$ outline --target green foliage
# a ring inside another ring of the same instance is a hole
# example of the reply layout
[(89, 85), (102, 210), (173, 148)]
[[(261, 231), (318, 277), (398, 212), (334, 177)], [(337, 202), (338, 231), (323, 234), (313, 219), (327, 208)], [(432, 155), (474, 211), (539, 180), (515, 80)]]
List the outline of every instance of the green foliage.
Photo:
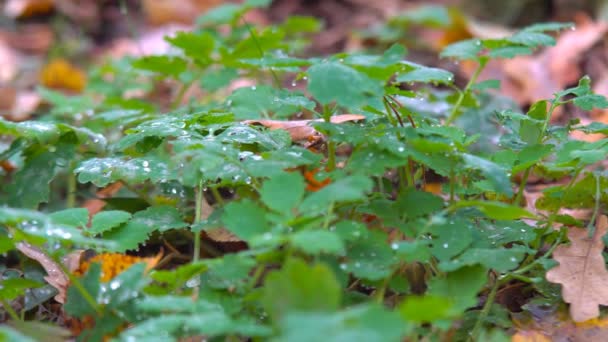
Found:
[[(548, 263), (546, 243), (561, 243), (553, 223), (584, 224), (560, 212), (560, 208), (598, 208), (608, 203), (606, 172), (588, 168), (607, 158), (608, 139), (590, 142), (569, 139), (568, 132), (608, 133), (606, 124), (555, 126), (550, 120), (555, 108), (569, 104), (583, 110), (608, 107), (606, 98), (593, 93), (589, 77), (547, 99), (533, 103), (525, 114), (505, 106), (491, 90), (501, 87), (496, 80), (478, 82), (475, 75), (462, 89), (451, 71), (407, 61), (401, 33), (413, 26), (447, 27), (455, 21), (452, 11), (430, 5), (399, 14), (378, 30), (364, 33), (379, 40), (386, 49), (306, 58), (307, 39), (323, 27), (319, 20), (292, 16), (284, 22), (258, 29), (245, 23), (242, 16), (252, 8), (268, 6), (271, 1), (249, 0), (240, 5), (226, 3), (200, 16), (195, 30), (165, 38), (175, 53), (112, 61), (91, 71), (89, 90), (76, 97), (40, 88), (52, 109), (35, 120), (15, 123), (0, 119), (0, 158), (18, 169), (0, 173), (0, 251), (24, 264), (25, 257), (14, 250), (22, 240), (34, 244), (56, 259), (76, 248), (144, 255), (164, 249), (163, 269), (150, 271), (138, 263), (107, 282), (100, 281), (102, 267), (94, 263), (83, 277), (72, 277), (64, 309), (68, 315), (96, 322), (83, 331), (80, 340), (176, 340), (197, 335), (216, 340), (332, 341), (361, 340), (367, 341), (440, 340), (450, 336), (467, 336), (473, 323), (483, 326), (494, 319), (491, 297), (485, 291), (515, 279), (536, 292)], [(570, 26), (544, 23), (523, 29), (508, 38), (463, 40), (447, 46), (440, 56), (457, 60), (474, 60), (480, 72), (492, 58), (511, 58), (556, 43), (552, 33)], [(0, 300), (24, 299), (41, 284), (42, 277), (20, 276), (2, 280)], [(545, 188), (533, 214), (524, 204), (524, 190), (531, 174), (548, 180), (570, 178), (572, 182)], [(156, 81), (167, 78), (178, 86), (169, 111), (166, 105), (126, 97), (127, 92), (152, 94)], [(317, 121), (283, 123), (291, 132), (240, 121), (244, 119), (296, 119), (304, 116)], [(29, 335), (2, 326), (0, 336), (27, 342)], [(97, 198), (105, 203), (103, 210), (79, 208), (85, 200)], [(187, 88), (202, 87), (204, 99), (184, 99)], [(245, 77), (257, 83), (232, 90), (231, 82)], [(336, 123), (342, 114), (361, 114), (364, 120)], [(289, 135), (298, 129), (312, 133), (302, 137)], [(483, 297), (489, 306), (476, 311)], [(488, 337), (475, 329), (473, 338)]]

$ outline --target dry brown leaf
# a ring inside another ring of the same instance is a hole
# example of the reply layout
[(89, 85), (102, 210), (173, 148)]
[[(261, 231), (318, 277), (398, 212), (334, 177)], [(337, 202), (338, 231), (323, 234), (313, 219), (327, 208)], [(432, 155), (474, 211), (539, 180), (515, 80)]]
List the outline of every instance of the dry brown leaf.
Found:
[[(315, 130), (309, 123), (314, 122), (323, 122), (322, 118), (314, 120), (296, 120), (292, 121), (270, 120), (248, 120), (242, 121), (246, 124), (260, 124), (272, 130), (277, 129), (282, 129), (288, 131), (293, 141), (300, 141), (309, 139), (320, 136), (320, 133)], [(364, 120), (366, 116), (355, 114), (343, 114), (331, 117), (331, 122), (337, 124), (347, 122)]]
[(153, 269), (162, 258), (163, 253), (162, 249), (156, 256), (150, 257), (140, 257), (117, 253), (104, 253), (92, 256), (92, 257), (86, 260), (80, 259), (79, 267), (75, 269), (73, 273), (80, 276), (85, 274), (88, 270), (91, 264), (100, 262), (102, 271), (100, 281), (106, 282), (112, 279), (130, 267), (134, 264), (142, 262), (146, 264), (146, 271)]
[(513, 324), (517, 327), (517, 333), (512, 336), (511, 342), (543, 342), (547, 341), (570, 342), (601, 342), (608, 341), (608, 319), (593, 319), (579, 323), (574, 322), (565, 315), (559, 312), (540, 310), (532, 314), (533, 321), (523, 324), (519, 322), (515, 317)]
[(8, 0), (5, 4), (3, 10), (5, 16), (12, 18), (24, 18), (42, 14), (48, 13), (53, 10), (54, 4), (54, 0)]
[(51, 259), (48, 255), (38, 248), (26, 242), (20, 242), (15, 245), (17, 249), (30, 258), (39, 262), (47, 273), (48, 274), (44, 278), (49, 284), (58, 290), (58, 294), (54, 297), (57, 302), (61, 303), (65, 303), (67, 290), (69, 283), (69, 279), (58, 263)]
[(86, 84), (86, 76), (84, 72), (64, 59), (55, 59), (46, 65), (42, 70), (40, 76), (40, 80), (43, 86), (53, 89), (64, 90), (77, 93), (83, 90)]
[(512, 336), (511, 341), (514, 342), (551, 342), (552, 340), (542, 333), (537, 331), (521, 331)]
[(174, 22), (188, 24), (192, 24), (197, 17), (209, 9), (221, 3), (221, 0), (184, 0), (180, 1), (168, 0), (143, 0), (142, 3), (143, 10), (149, 23), (156, 25), (161, 25)]
[(54, 34), (49, 24), (44, 24), (32, 23), (20, 25), (14, 30), (8, 30), (4, 29), (0, 30), (0, 39), (4, 40), (12, 47), (30, 53), (46, 53), (54, 42)]
[(576, 323), (599, 317), (599, 305), (608, 305), (608, 273), (602, 253), (604, 246), (602, 238), (608, 230), (608, 218), (602, 214), (598, 219), (593, 237), (589, 238), (587, 229), (569, 228), (568, 236), (571, 242), (569, 246), (564, 245), (557, 247), (553, 254), (554, 258), (560, 265), (548, 271), (546, 277), (549, 282), (562, 284), (562, 296), (565, 302), (570, 303), (570, 315)]

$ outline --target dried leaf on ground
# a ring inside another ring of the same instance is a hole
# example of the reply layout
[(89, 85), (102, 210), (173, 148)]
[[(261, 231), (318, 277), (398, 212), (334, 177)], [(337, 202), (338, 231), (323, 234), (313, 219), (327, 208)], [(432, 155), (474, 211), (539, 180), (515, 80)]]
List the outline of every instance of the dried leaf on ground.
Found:
[(512, 336), (511, 342), (533, 342), (566, 341), (571, 342), (608, 341), (608, 319), (593, 319), (579, 323), (574, 322), (560, 313), (553, 313), (546, 316), (541, 314), (541, 317), (534, 316), (534, 321), (527, 324), (522, 324), (515, 320), (515, 325), (518, 326), (517, 333)]
[(44, 278), (49, 284), (58, 290), (58, 294), (55, 296), (55, 300), (60, 303), (65, 303), (67, 288), (69, 284), (69, 278), (63, 271), (60, 265), (49, 257), (48, 255), (38, 248), (26, 242), (20, 242), (16, 244), (16, 248), (31, 259), (38, 261), (47, 273), (48, 274)]
[(117, 253), (104, 253), (96, 255), (87, 260), (80, 261), (80, 267), (74, 271), (74, 274), (79, 275), (84, 275), (88, 270), (91, 264), (96, 263), (100, 263), (102, 268), (101, 277), (101, 282), (106, 282), (112, 279), (122, 272), (124, 271), (134, 264), (142, 262), (146, 263), (146, 270), (149, 270), (155, 267), (162, 258), (163, 252), (161, 251), (156, 256), (144, 258)]
[(6, 84), (13, 80), (17, 74), (19, 69), (19, 61), (21, 57), (15, 50), (8, 46), (4, 41), (0, 40), (0, 84)]
[(54, 41), (54, 34), (50, 25), (44, 24), (32, 23), (30, 24), (24, 24), (17, 27), (13, 30), (4, 29), (0, 29), (0, 39), (4, 40), (12, 47), (21, 50), (25, 52), (38, 54), (41, 53), (46, 53), (52, 45)]
[(54, 0), (8, 0), (5, 4), (3, 10), (4, 15), (11, 18), (25, 18), (29, 17), (48, 13), (53, 10), (54, 6)]
[(180, 1), (164, 0), (142, 0), (142, 6), (143, 10), (149, 23), (156, 25), (161, 25), (169, 23), (176, 22), (187, 24), (192, 24), (197, 17), (209, 9), (220, 4), (221, 0), (184, 0)]
[[(297, 141), (307, 140), (321, 135), (308, 123), (315, 122), (323, 122), (322, 118), (315, 120), (296, 120), (292, 121), (270, 120), (250, 120), (242, 121), (246, 124), (257, 124), (262, 125), (272, 130), (277, 129), (282, 129), (288, 131), (291, 136), (292, 140)], [(331, 122), (337, 124), (347, 122), (364, 120), (366, 116), (355, 114), (342, 114), (342, 115), (331, 116)]]
[(79, 92), (84, 89), (86, 82), (86, 76), (84, 72), (64, 59), (55, 59), (49, 63), (42, 69), (40, 77), (41, 83), (46, 87), (54, 89), (71, 91), (72, 92)]
[(602, 214), (598, 219), (593, 238), (588, 237), (588, 229), (570, 228), (568, 234), (571, 244), (568, 246), (564, 245), (557, 247), (553, 254), (553, 258), (559, 262), (558, 266), (548, 271), (546, 277), (549, 282), (562, 284), (562, 296), (565, 302), (570, 303), (570, 315), (576, 323), (599, 317), (599, 305), (608, 305), (608, 273), (602, 253), (604, 246), (602, 238), (608, 230), (608, 218)]

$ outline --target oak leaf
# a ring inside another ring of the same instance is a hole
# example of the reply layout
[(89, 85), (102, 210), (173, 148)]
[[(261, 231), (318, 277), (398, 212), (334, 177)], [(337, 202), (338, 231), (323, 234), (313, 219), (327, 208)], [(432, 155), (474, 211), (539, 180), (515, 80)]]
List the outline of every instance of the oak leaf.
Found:
[[(309, 140), (315, 137), (319, 137), (320, 133), (316, 131), (313, 127), (309, 125), (312, 122), (323, 122), (322, 118), (314, 120), (296, 120), (292, 121), (270, 120), (245, 120), (243, 123), (253, 125), (258, 124), (266, 127), (272, 130), (277, 129), (282, 129), (287, 131), (290, 135), (293, 141)], [(330, 120), (333, 123), (338, 124), (351, 121), (357, 121), (364, 120), (366, 116), (355, 114), (344, 114), (340, 115), (332, 116)]]
[(565, 302), (570, 303), (570, 315), (575, 322), (580, 322), (599, 317), (599, 305), (608, 305), (608, 273), (602, 253), (604, 246), (602, 238), (608, 230), (608, 218), (603, 215), (598, 219), (595, 231), (591, 238), (588, 234), (588, 230), (579, 228), (569, 228), (568, 236), (571, 242), (569, 246), (564, 245), (557, 247), (553, 254), (554, 259), (559, 262), (558, 266), (548, 271), (546, 277), (549, 282), (562, 284), (562, 296)]
[(69, 284), (69, 279), (59, 264), (52, 259), (45, 253), (37, 247), (25, 242), (20, 242), (16, 244), (16, 248), (31, 259), (38, 261), (47, 273), (43, 280), (47, 281), (52, 286), (58, 290), (58, 294), (55, 296), (55, 300), (60, 303), (65, 303), (67, 288)]

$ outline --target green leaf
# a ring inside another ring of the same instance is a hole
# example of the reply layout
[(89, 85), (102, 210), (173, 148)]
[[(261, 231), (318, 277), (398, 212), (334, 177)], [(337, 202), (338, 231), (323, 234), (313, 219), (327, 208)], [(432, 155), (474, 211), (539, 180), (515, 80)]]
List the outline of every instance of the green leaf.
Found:
[(0, 236), (0, 254), (2, 254), (14, 249), (14, 243), (13, 239), (7, 236), (1, 235)]
[(507, 170), (491, 161), (469, 154), (463, 153), (462, 157), (465, 163), (466, 167), (479, 170), (493, 186), (494, 190), (498, 193), (509, 197), (513, 195), (512, 187), (510, 179), (507, 175)]
[(475, 207), (485, 214), (488, 218), (502, 220), (507, 220), (523, 218), (530, 218), (535, 216), (526, 210), (520, 207), (500, 202), (484, 201), (459, 201), (453, 206), (456, 208), (471, 207)]
[(452, 310), (452, 301), (447, 297), (431, 295), (427, 295), (425, 296), (411, 296), (407, 298), (399, 305), (398, 309), (402, 317), (408, 321), (419, 322), (431, 322), (443, 319), (449, 318)]
[(307, 70), (309, 79), (308, 85), (308, 89), (313, 96), (322, 104), (329, 104), (335, 101), (338, 105), (350, 108), (357, 108), (373, 97), (377, 98), (381, 96), (381, 85), (364, 74), (346, 65), (336, 62), (323, 62), (312, 66)]
[(337, 310), (341, 301), (341, 288), (331, 269), (323, 264), (309, 265), (301, 259), (288, 259), (280, 271), (273, 271), (267, 276), (263, 290), (262, 299), (263, 306), (274, 320), (279, 321), (289, 312), (329, 312)]
[(208, 63), (210, 59), (210, 55), (214, 48), (215, 40), (211, 34), (206, 32), (199, 33), (189, 32), (177, 32), (175, 36), (165, 38), (170, 44), (183, 50), (186, 55), (193, 58), (201, 63)]
[(411, 329), (400, 317), (397, 313), (391, 312), (378, 304), (367, 304), (351, 307), (338, 313), (312, 312), (299, 312), (289, 313), (281, 322), (281, 330), (280, 341), (300, 342), (319, 341), (334, 342), (355, 341), (378, 342), (398, 342), (403, 340), (405, 335)]
[(413, 70), (403, 74), (399, 75), (396, 79), (397, 82), (416, 82), (431, 83), (450, 84), (453, 82), (454, 76), (451, 72), (442, 69), (420, 66)]
[(291, 210), (299, 204), (303, 197), (305, 192), (305, 183), (303, 178), (299, 173), (293, 172), (286, 172), (273, 177), (264, 183), (260, 191), (262, 201), (270, 208), (283, 214), (289, 215)]
[[(153, 289), (156, 291), (163, 291), (160, 293), (170, 293), (177, 290), (184, 285), (188, 281), (196, 276), (201, 274), (207, 270), (208, 266), (202, 260), (197, 262), (193, 262), (183, 265), (171, 270), (158, 270), (151, 273), (150, 276), (156, 283), (162, 284), (162, 287)], [(148, 293), (153, 291), (148, 289)]]
[(78, 176), (78, 180), (82, 183), (91, 182), (99, 187), (103, 187), (115, 181), (123, 181), (132, 184), (140, 184), (147, 180), (154, 182), (159, 182), (167, 179), (169, 174), (165, 163), (153, 157), (126, 159), (114, 157), (108, 158), (92, 158), (81, 163), (74, 171)]
[[(83, 296), (81, 292), (73, 285), (67, 289), (67, 300), (64, 305), (64, 309), (69, 315), (77, 317), (82, 317), (86, 315), (95, 315), (96, 311)], [(98, 263), (94, 263), (90, 265), (87, 273), (83, 277), (78, 279), (78, 280), (86, 292), (93, 298), (97, 298), (100, 291), (100, 287), (101, 265)]]
[(601, 109), (608, 108), (608, 101), (605, 96), (596, 94), (587, 94), (589, 95), (580, 96), (573, 99), (572, 102), (574, 105), (584, 110), (591, 110), (595, 108), (599, 108)]
[(300, 212), (306, 213), (311, 212), (318, 212), (327, 210), (332, 203), (344, 201), (355, 201), (364, 199), (367, 192), (371, 191), (373, 184), (369, 178), (361, 175), (352, 175), (333, 182), (322, 189), (306, 197), (300, 206)]
[(453, 271), (462, 267), (471, 265), (480, 264), (488, 268), (493, 269), (499, 272), (506, 272), (515, 269), (523, 259), (528, 250), (523, 247), (519, 246), (515, 246), (509, 249), (501, 248), (495, 248), (487, 249), (475, 248), (467, 250), (463, 254), (452, 260), (440, 263), (439, 268), (444, 271)]
[(470, 246), (473, 241), (473, 237), (471, 231), (471, 225), (468, 220), (465, 220), (456, 218), (442, 224), (432, 226), (429, 230), (436, 238), (433, 239), (431, 252), (439, 261), (447, 260), (460, 253)]
[(0, 298), (2, 301), (9, 302), (24, 294), (27, 289), (35, 288), (43, 285), (37, 281), (29, 279), (23, 278), (10, 278), (8, 279), (3, 279), (0, 285)]
[(457, 42), (449, 45), (444, 48), (440, 55), (442, 57), (448, 57), (463, 60), (477, 59), (478, 55), (481, 51), (483, 47), (479, 39), (471, 39)]
[(132, 66), (136, 68), (166, 75), (176, 78), (183, 72), (186, 70), (187, 64), (186, 60), (179, 57), (173, 56), (168, 56), (164, 55), (162, 56), (148, 56), (142, 57), (132, 62)]
[(12, 180), (6, 187), (9, 196), (8, 200), (11, 206), (30, 208), (36, 208), (40, 202), (48, 202), (50, 191), (49, 185), (55, 176), (58, 159), (54, 153), (49, 151), (44, 151), (28, 158), (25, 166), (15, 173)]
[[(178, 210), (171, 206), (158, 206), (150, 207), (145, 210), (135, 213), (130, 221), (104, 233), (103, 238), (109, 240), (116, 242), (118, 246), (114, 247), (114, 251), (119, 252), (137, 248), (138, 245), (146, 241), (150, 233), (157, 231), (163, 232), (172, 229), (184, 228), (188, 225), (182, 218)], [(125, 214), (121, 214), (124, 218)]]
[(0, 326), (0, 341), (5, 342), (36, 342), (36, 340), (7, 325), (3, 325), (5, 326)]
[(102, 303), (107, 303), (104, 309), (111, 310), (123, 306), (134, 299), (140, 296), (139, 290), (149, 281), (147, 277), (143, 277), (146, 267), (146, 263), (138, 263), (131, 266), (126, 270), (120, 273), (106, 284), (102, 285), (100, 298), (97, 299)]
[(394, 251), (386, 242), (388, 238), (385, 233), (378, 231), (370, 231), (368, 235), (364, 238), (358, 239), (348, 246), (347, 255), (347, 261), (339, 266), (341, 269), (347, 272), (353, 273), (356, 277), (371, 280), (379, 280), (387, 277), (391, 274), (393, 266), (398, 262), (394, 255)]
[(250, 240), (269, 231), (270, 229), (263, 209), (250, 200), (246, 199), (239, 202), (230, 202), (225, 208), (222, 216), (222, 220), (228, 229), (238, 237), (246, 241)]
[(290, 236), (291, 243), (296, 248), (308, 254), (315, 255), (326, 253), (334, 255), (344, 255), (345, 251), (344, 243), (338, 234), (334, 232), (325, 230), (303, 230), (305, 231), (300, 231)]
[(203, 274), (201, 278), (201, 286), (215, 289), (227, 289), (231, 291), (239, 291), (246, 288), (250, 279), (251, 271), (255, 267), (256, 263), (254, 259), (246, 255), (238, 254), (228, 254), (220, 258), (214, 259), (207, 262), (208, 271)]
[(454, 272), (450, 272), (443, 278), (438, 277), (431, 279), (428, 285), (428, 294), (434, 296), (449, 298), (453, 304), (450, 307), (450, 314), (455, 315), (460, 315), (467, 309), (473, 307), (477, 304), (477, 294), (488, 280), (487, 271), (484, 267), (477, 265), (471, 266), (463, 267)]
[(407, 216), (408, 219), (411, 219), (431, 214), (443, 208), (444, 202), (442, 198), (428, 192), (419, 191), (414, 188), (409, 188), (402, 192), (397, 199), (396, 204), (396, 208)]
[(87, 226), (89, 219), (89, 211), (85, 208), (73, 208), (55, 212), (49, 215), (49, 217), (54, 223), (67, 225), (75, 227), (83, 228)]
[(204, 73), (201, 77), (200, 85), (205, 89), (212, 92), (220, 89), (229, 85), (231, 81), (238, 77), (238, 73), (237, 69), (229, 68), (222, 68), (218, 70), (211, 70)]
[(91, 226), (88, 230), (91, 234), (99, 234), (105, 232), (122, 224), (126, 222), (131, 218), (131, 214), (127, 212), (118, 210), (111, 210), (109, 211), (103, 211), (96, 214), (92, 219)]
[(527, 46), (533, 47), (542, 46), (553, 46), (556, 42), (554, 38), (549, 35), (539, 32), (529, 31), (523, 30), (516, 33), (508, 39), (509, 41)]

